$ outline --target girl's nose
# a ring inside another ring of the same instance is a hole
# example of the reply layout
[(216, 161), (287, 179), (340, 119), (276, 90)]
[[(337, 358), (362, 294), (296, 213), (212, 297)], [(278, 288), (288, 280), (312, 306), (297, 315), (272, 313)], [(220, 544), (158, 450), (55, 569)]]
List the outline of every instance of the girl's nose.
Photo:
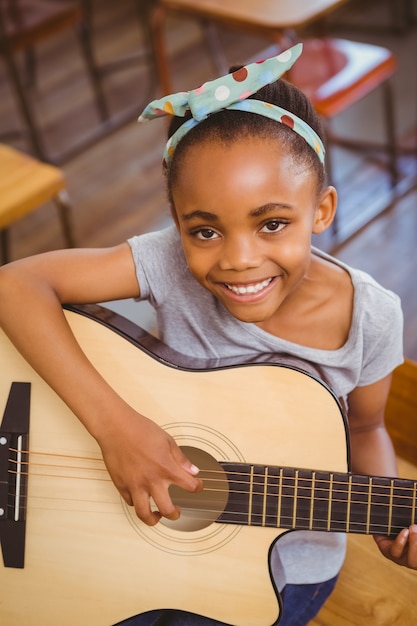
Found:
[(254, 238), (241, 236), (227, 239), (222, 247), (222, 252), (219, 266), (224, 270), (230, 270), (241, 271), (249, 268), (258, 267), (262, 260), (262, 256), (259, 244)]

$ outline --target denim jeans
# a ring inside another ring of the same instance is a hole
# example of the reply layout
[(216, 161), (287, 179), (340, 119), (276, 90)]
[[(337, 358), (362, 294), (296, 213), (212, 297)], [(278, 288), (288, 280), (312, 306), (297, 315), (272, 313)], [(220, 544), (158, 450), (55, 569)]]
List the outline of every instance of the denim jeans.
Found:
[[(281, 594), (283, 602), (280, 618), (276, 624), (280, 626), (306, 626), (317, 614), (322, 606), (333, 590), (338, 576), (322, 583), (306, 585), (286, 585)], [(223, 626), (222, 623), (206, 618), (188, 613), (172, 610), (158, 611), (149, 612), (123, 621), (117, 626)]]

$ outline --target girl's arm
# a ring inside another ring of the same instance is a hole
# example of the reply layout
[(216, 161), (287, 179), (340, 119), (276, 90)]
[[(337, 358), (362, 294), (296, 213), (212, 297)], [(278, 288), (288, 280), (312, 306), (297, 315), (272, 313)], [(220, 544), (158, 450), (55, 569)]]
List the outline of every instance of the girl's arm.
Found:
[[(133, 261), (128, 243), (117, 247), (100, 250), (70, 250), (53, 252), (22, 260), (0, 268), (0, 324), (22, 355), (66, 403), (100, 445), (110, 476), (126, 501), (134, 506), (138, 516), (147, 524), (155, 524), (162, 515), (174, 519), (180, 514), (172, 502), (168, 492), (169, 485), (173, 483), (189, 491), (201, 489), (201, 483), (195, 476), (198, 470), (186, 459), (172, 438), (154, 423), (136, 412), (109, 386), (87, 359), (74, 337), (62, 311), (62, 303), (91, 303), (137, 296), (139, 292)], [(159, 512), (151, 512), (150, 497), (155, 501)]]
[[(357, 388), (349, 395), (349, 425), (351, 452), (352, 471), (358, 473), (393, 477), (397, 475), (397, 467), (394, 449), (384, 423), (384, 414), (391, 383), (391, 375), (371, 385)], [(374, 536), (375, 540), (380, 550), (386, 557), (395, 562), (413, 569), (417, 569), (417, 525), (413, 525), (406, 529), (402, 530), (394, 540), (381, 536)]]

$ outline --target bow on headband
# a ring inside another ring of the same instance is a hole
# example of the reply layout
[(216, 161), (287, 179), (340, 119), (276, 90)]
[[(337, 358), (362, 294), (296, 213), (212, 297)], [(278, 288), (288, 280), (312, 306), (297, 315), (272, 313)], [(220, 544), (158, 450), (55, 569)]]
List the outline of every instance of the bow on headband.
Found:
[(167, 164), (171, 158), (176, 146), (188, 131), (212, 114), (225, 109), (252, 112), (275, 120), (288, 126), (304, 138), (307, 143), (314, 149), (322, 163), (324, 162), (324, 147), (320, 138), (310, 126), (291, 112), (275, 105), (248, 98), (261, 88), (275, 81), (288, 71), (301, 54), (302, 50), (302, 44), (298, 44), (278, 55), (261, 62), (249, 64), (232, 73), (205, 83), (200, 87), (191, 91), (172, 94), (150, 102), (139, 117), (139, 121), (144, 121), (167, 115), (172, 115), (183, 117), (190, 111), (192, 117), (183, 124), (172, 136), (166, 145), (164, 157)]

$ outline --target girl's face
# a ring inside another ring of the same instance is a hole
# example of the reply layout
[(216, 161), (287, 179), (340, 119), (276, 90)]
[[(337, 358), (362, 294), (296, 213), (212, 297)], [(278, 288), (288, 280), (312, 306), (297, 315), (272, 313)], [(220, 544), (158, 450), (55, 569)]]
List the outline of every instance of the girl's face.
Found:
[(260, 323), (271, 319), (285, 300), (297, 291), (309, 270), (311, 233), (324, 231), (323, 209), (314, 172), (295, 162), (294, 158), (279, 147), (276, 142), (259, 138), (245, 137), (226, 145), (216, 142), (209, 142), (191, 147), (183, 157), (181, 170), (172, 193), (175, 209), (175, 216), (189, 269), (199, 283), (219, 299), (232, 315), (241, 321)]

